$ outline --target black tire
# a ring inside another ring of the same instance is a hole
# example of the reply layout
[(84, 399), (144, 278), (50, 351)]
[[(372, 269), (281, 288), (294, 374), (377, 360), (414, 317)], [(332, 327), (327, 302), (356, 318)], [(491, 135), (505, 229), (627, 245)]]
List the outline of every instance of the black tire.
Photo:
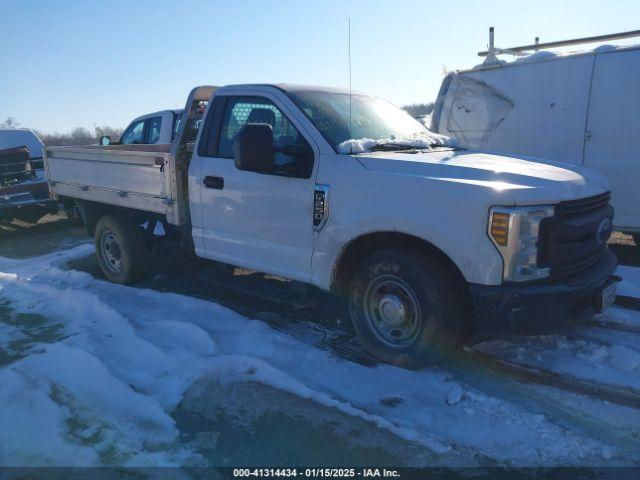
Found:
[(96, 226), (95, 237), (96, 255), (100, 268), (109, 281), (122, 284), (130, 284), (144, 277), (148, 271), (148, 253), (146, 249), (142, 229), (135, 224), (130, 218), (124, 215), (110, 215), (101, 217)]
[(466, 302), (459, 284), (450, 269), (435, 258), (419, 251), (390, 249), (376, 252), (365, 258), (359, 265), (353, 275), (349, 290), (349, 310), (353, 325), (360, 340), (368, 352), (384, 362), (407, 368), (420, 368), (447, 354), (459, 342), (462, 332)]

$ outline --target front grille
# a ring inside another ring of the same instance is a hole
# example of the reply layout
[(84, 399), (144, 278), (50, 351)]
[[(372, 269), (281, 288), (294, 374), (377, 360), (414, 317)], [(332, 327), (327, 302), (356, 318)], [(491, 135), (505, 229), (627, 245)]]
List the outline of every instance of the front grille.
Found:
[(581, 199), (561, 202), (556, 206), (555, 211), (556, 216), (566, 216), (583, 213), (600, 209), (607, 206), (610, 201), (610, 192), (605, 192), (605, 193), (592, 197)]
[(29, 150), (25, 147), (20, 147), (0, 150), (0, 184), (11, 184), (34, 178), (34, 173), (31, 166), (29, 158)]
[(598, 237), (598, 229), (605, 218), (613, 220), (613, 209), (610, 205), (610, 192), (600, 195), (583, 199), (561, 202), (556, 206), (554, 216), (543, 220), (540, 227), (540, 237), (538, 263), (539, 267), (550, 267), (550, 277), (555, 280), (564, 279), (587, 270), (601, 260), (606, 251), (606, 238), (603, 243)]

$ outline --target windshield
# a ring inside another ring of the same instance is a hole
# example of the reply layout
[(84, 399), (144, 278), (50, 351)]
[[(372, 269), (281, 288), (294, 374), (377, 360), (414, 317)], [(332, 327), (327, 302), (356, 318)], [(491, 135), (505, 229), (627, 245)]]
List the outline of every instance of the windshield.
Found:
[(289, 96), (306, 115), (329, 143), (340, 153), (358, 153), (369, 150), (391, 149), (426, 148), (446, 145), (445, 137), (434, 134), (404, 111), (383, 99), (361, 95), (350, 95), (346, 93), (335, 93), (315, 91), (304, 91), (300, 92), (289, 92)]

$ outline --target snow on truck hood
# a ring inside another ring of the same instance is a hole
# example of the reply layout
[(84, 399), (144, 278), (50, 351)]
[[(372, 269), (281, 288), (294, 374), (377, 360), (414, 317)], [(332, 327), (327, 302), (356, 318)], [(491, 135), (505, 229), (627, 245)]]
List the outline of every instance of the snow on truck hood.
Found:
[(443, 149), (417, 153), (397, 152), (370, 152), (358, 155), (358, 159), (368, 170), (400, 175), (416, 176), (436, 181), (464, 183), (511, 194), (516, 205), (535, 205), (584, 198), (602, 193), (609, 189), (606, 179), (595, 170), (557, 162), (552, 162), (528, 157), (518, 158), (461, 150), (444, 150)]

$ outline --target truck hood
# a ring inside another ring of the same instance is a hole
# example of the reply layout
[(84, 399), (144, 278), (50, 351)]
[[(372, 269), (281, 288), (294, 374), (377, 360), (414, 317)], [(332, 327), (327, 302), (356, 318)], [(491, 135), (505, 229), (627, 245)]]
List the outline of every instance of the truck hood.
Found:
[(517, 158), (483, 153), (466, 150), (445, 150), (415, 153), (399, 152), (373, 152), (356, 156), (366, 169), (390, 174), (420, 177), (433, 181), (461, 183), (481, 187), (512, 196), (515, 205), (549, 204), (597, 195), (609, 190), (609, 186), (605, 178), (598, 172), (591, 169), (563, 163), (545, 161), (531, 157), (523, 157)]

